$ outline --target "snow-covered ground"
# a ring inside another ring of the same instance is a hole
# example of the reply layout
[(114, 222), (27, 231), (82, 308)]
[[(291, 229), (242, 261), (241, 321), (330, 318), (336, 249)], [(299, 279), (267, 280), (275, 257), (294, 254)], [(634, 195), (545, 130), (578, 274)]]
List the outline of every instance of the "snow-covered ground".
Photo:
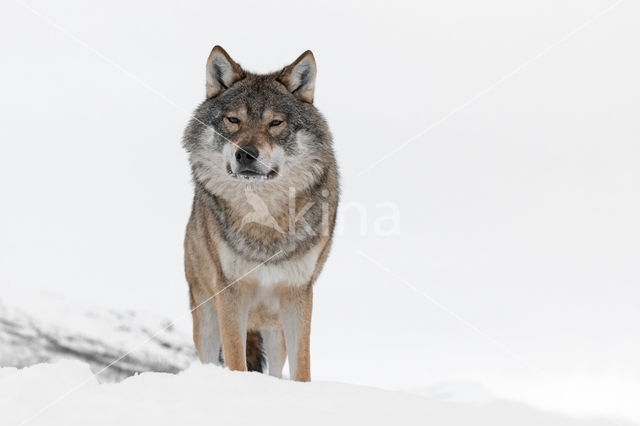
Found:
[(448, 394), (427, 398), (412, 394), (333, 382), (298, 383), (274, 378), (256, 373), (236, 373), (215, 366), (195, 364), (182, 373), (176, 375), (165, 373), (143, 373), (116, 384), (99, 384), (85, 363), (67, 361), (54, 364), (41, 364), (20, 370), (13, 368), (0, 368), (0, 411), (4, 426), (27, 424), (34, 426), (115, 425), (120, 426), (198, 424), (227, 425), (264, 424), (283, 425), (416, 425), (559, 426), (618, 425), (627, 424), (607, 419), (573, 419), (557, 414), (534, 409), (522, 404), (497, 400), (474, 403), (453, 402)]
[(266, 424), (376, 424), (421, 425), (434, 423), (452, 425), (601, 425), (630, 424), (619, 419), (607, 418), (573, 418), (498, 397), (479, 383), (469, 382), (434, 383), (421, 388), (392, 391), (372, 387), (325, 381), (302, 384), (254, 373), (237, 373), (211, 365), (203, 366), (197, 360), (189, 337), (170, 322), (153, 315), (94, 308), (87, 311), (47, 297), (29, 299), (31, 309), (22, 309), (0, 303), (0, 367), (0, 401), (0, 419), (3, 426), (23, 425), (77, 425), (202, 424), (245, 424), (259, 422)]

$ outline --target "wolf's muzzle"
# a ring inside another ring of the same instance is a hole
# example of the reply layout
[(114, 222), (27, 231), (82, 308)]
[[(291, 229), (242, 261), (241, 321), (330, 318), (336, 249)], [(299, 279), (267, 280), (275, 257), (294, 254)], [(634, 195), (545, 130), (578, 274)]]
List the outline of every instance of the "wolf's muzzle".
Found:
[(251, 145), (245, 145), (238, 148), (235, 154), (235, 158), (239, 165), (245, 167), (251, 166), (255, 162), (259, 155), (259, 152), (257, 148)]

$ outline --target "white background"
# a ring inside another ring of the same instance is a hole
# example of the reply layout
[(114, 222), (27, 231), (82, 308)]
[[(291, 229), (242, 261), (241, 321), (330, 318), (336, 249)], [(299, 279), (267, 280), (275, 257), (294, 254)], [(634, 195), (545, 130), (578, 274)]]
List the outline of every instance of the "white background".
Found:
[[(1, 71), (0, 86), (0, 298), (28, 305), (28, 295), (45, 291), (84, 306), (106, 306), (144, 310), (180, 319), (189, 307), (182, 265), (182, 239), (191, 204), (190, 171), (179, 140), (190, 113), (204, 98), (204, 65), (212, 45), (220, 44), (245, 68), (262, 73), (279, 69), (310, 48), (319, 64), (315, 104), (330, 122), (342, 176), (343, 206), (333, 251), (316, 287), (312, 343), (312, 378), (417, 390), (443, 380), (479, 382), (495, 393), (550, 408), (584, 414), (606, 413), (640, 419), (639, 265), (640, 249), (640, 110), (639, 3), (629, 0), (600, 15), (614, 0), (539, 1), (317, 2), (172, 2), (162, 1), (46, 2), (3, 2), (0, 8)], [(399, 210), (399, 233), (384, 237), (375, 232), (376, 220), (391, 213), (387, 203), (393, 203)], [(428, 132), (404, 145), (405, 141), (429, 128)], [(179, 324), (189, 331), (190, 317)]]

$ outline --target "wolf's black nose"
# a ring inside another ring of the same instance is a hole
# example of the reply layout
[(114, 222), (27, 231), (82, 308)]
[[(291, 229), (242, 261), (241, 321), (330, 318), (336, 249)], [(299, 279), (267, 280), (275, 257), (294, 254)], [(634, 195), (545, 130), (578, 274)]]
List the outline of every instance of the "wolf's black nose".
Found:
[(259, 152), (257, 148), (251, 145), (245, 145), (238, 148), (235, 154), (235, 158), (240, 165), (245, 166), (251, 165), (257, 158), (259, 156)]

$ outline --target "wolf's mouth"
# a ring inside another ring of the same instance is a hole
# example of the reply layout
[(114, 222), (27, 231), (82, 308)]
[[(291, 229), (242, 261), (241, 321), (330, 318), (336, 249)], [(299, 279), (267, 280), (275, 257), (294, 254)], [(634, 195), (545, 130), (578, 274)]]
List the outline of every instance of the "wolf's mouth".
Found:
[(260, 173), (254, 170), (249, 169), (245, 169), (240, 171), (236, 173), (233, 172), (230, 165), (228, 163), (227, 167), (227, 171), (230, 176), (234, 178), (243, 180), (248, 181), (264, 181), (272, 179), (278, 174), (277, 168), (270, 170), (267, 174)]

